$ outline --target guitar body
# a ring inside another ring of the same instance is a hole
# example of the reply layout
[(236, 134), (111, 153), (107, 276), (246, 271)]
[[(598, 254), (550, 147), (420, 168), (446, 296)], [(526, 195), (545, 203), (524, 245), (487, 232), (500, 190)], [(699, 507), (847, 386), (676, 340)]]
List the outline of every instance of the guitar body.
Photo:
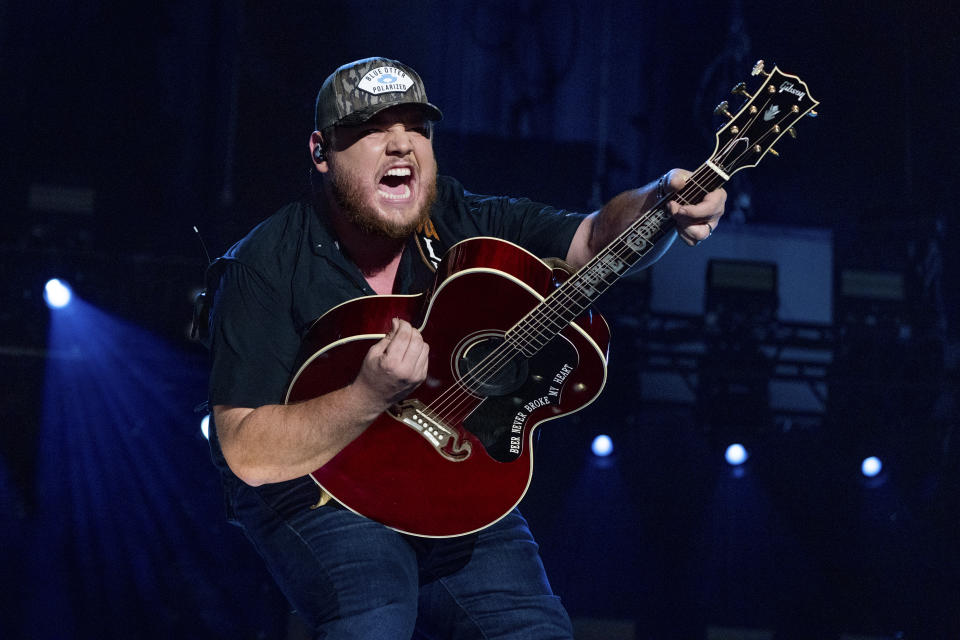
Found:
[(540, 423), (582, 409), (599, 394), (605, 382), (609, 327), (600, 315), (588, 310), (527, 356), (506, 344), (503, 337), (567, 277), (566, 271), (552, 268), (514, 244), (493, 238), (474, 238), (454, 245), (440, 264), (432, 295), (364, 297), (337, 306), (316, 320), (305, 337), (301, 357), (303, 363), (288, 388), (287, 403), (314, 398), (353, 382), (368, 349), (389, 331), (393, 317), (403, 318), (418, 327), (431, 350), (427, 380), (394, 410), (382, 414), (356, 439), (311, 476), (330, 496), (351, 510), (405, 533), (428, 537), (458, 536), (481, 529), (507, 515), (523, 497), (532, 477), (534, 431)]

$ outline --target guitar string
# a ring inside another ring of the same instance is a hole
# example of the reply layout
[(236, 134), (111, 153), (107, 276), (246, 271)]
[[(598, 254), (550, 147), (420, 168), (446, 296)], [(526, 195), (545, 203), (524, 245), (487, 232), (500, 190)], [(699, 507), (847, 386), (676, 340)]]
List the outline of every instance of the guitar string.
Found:
[[(535, 352), (542, 348), (590, 305), (582, 303), (583, 291), (578, 289), (578, 283), (572, 283), (568, 288), (562, 285), (517, 323), (522, 328), (515, 333), (516, 346), (511, 346), (509, 338), (474, 367), (436, 399), (441, 401), (441, 405), (429, 408), (441, 419), (447, 420), (448, 412), (467, 408), (467, 416), (473, 407), (464, 405), (473, 399), (482, 401), (483, 397), (472, 392), (470, 388), (486, 383), (518, 355), (526, 356), (524, 346), (536, 345), (537, 338), (541, 341)], [(687, 184), (681, 190), (665, 198), (643, 214), (611, 243), (608, 250), (603, 252), (587, 263), (578, 273), (583, 273), (606, 255), (621, 259), (637, 252), (623, 240), (661, 212), (668, 199), (678, 200), (683, 204), (689, 204), (684, 198), (689, 185), (706, 194), (725, 182), (716, 172), (704, 165), (688, 177)], [(605, 281), (608, 274), (599, 274), (595, 286), (601, 282), (605, 285), (595, 299), (620, 277), (615, 271), (612, 282)], [(558, 311), (570, 312), (572, 308), (577, 309), (569, 322), (556, 318)], [(701, 170), (707, 179), (703, 185), (699, 183)], [(730, 150), (724, 150), (715, 156), (718, 160)], [(670, 221), (664, 221), (657, 231), (661, 231)], [(749, 147), (739, 154), (738, 159), (748, 152)], [(638, 261), (650, 249), (635, 257)], [(560, 309), (555, 309), (554, 302), (559, 303)], [(575, 303), (573, 307), (567, 306), (571, 301)], [(782, 122), (792, 114), (786, 114)], [(758, 141), (767, 135), (769, 131), (760, 137)], [(618, 244), (626, 245), (621, 247), (614, 247)]]
[[(473, 408), (472, 399), (483, 399), (470, 391), (490, 380), (518, 356), (527, 356), (531, 346), (539, 350), (568, 324), (556, 318), (557, 313), (565, 311), (571, 319), (577, 316), (584, 306), (581, 300), (583, 296), (582, 284), (572, 283), (569, 287), (541, 302), (536, 309), (517, 324), (515, 329), (507, 334), (505, 342), (496, 349), (458, 381), (458, 388), (452, 390), (435, 409), (440, 415), (458, 420), (466, 417)], [(570, 313), (571, 303), (578, 307), (576, 313)], [(603, 285), (608, 286), (612, 284), (602, 277)], [(602, 289), (599, 279), (594, 285)], [(454, 393), (462, 389), (463, 394)]]
[[(455, 386), (436, 398), (442, 402), (431, 407), (432, 412), (443, 419), (455, 418), (459, 422), (460, 416), (450, 412), (467, 409), (467, 416), (473, 407), (464, 405), (475, 399), (482, 400), (482, 396), (472, 393), (470, 389), (489, 381), (518, 355), (525, 355), (524, 346), (537, 345), (536, 350), (541, 349), (570, 323), (555, 317), (560, 310), (571, 316), (570, 322), (590, 305), (583, 302), (584, 292), (575, 282), (568, 287), (561, 287), (543, 301), (517, 324), (522, 328), (515, 332), (514, 346), (507, 340), (457, 381)], [(609, 245), (610, 249), (603, 252), (620, 260), (637, 252), (624, 241), (626, 237), (660, 214), (666, 201), (671, 198), (687, 205), (686, 194), (691, 188), (707, 193), (712, 187), (700, 185), (698, 175), (703, 167), (689, 177), (684, 188), (660, 201), (654, 207), (643, 214)], [(594, 287), (602, 281), (604, 286), (596, 298), (615, 282), (618, 276), (609, 283), (601, 273)], [(577, 273), (582, 273), (597, 264), (603, 256), (597, 255)], [(702, 173), (717, 176), (714, 171), (708, 169)], [(634, 259), (639, 260), (649, 249)], [(663, 231), (662, 223), (657, 231)], [(577, 309), (571, 315), (570, 309)]]
[[(584, 305), (582, 287), (578, 288), (576, 282), (568, 286), (557, 289), (516, 325), (520, 328), (502, 344), (456, 382), (456, 387), (449, 389), (435, 400), (432, 412), (443, 418), (455, 416), (449, 412), (460, 409), (472, 399), (483, 399), (470, 389), (486, 383), (518, 355), (524, 355), (524, 347), (539, 342), (538, 351), (569, 323), (555, 318), (559, 311), (565, 311), (571, 316), (569, 303), (574, 302), (577, 310), (572, 316), (571, 320), (590, 304)], [(663, 206), (655, 206), (646, 212), (616, 239), (610, 243), (611, 251), (603, 252), (621, 259), (637, 252), (623, 241), (630, 233), (658, 215)], [(694, 173), (688, 180), (689, 187), (698, 187), (705, 192), (709, 190), (699, 185)], [(690, 190), (686, 186), (671, 197), (685, 203), (683, 190)], [(603, 256), (595, 256), (580, 272), (595, 265)], [(605, 277), (600, 277), (597, 284), (602, 280), (605, 286), (602, 292), (616, 281), (607, 282)], [(666, 204), (666, 197), (658, 205)]]
[[(583, 296), (583, 287), (572, 281), (579, 274), (589, 272), (597, 263), (602, 262), (609, 256), (613, 256), (615, 260), (624, 263), (623, 258), (637, 252), (624, 239), (662, 213), (664, 199), (642, 215), (622, 234), (609, 244), (609, 248), (590, 261), (565, 283), (567, 291), (559, 289), (545, 300), (539, 309), (535, 309), (528, 323), (530, 327), (526, 334), (543, 333), (534, 321), (536, 313), (547, 316), (544, 320), (551, 323), (558, 322), (549, 315), (557, 313), (551, 306), (553, 302), (567, 303), (574, 300), (575, 295)], [(615, 272), (597, 274), (596, 281), (598, 288), (612, 285), (620, 276)], [(519, 347), (523, 348), (522, 339), (526, 337), (522, 329), (515, 333)], [(550, 326), (555, 331), (566, 326), (566, 322), (560, 321), (557, 327)], [(690, 179), (687, 183), (699, 187), (696, 180)], [(674, 197), (681, 200), (683, 197), (679, 191)], [(648, 251), (643, 250), (641, 255), (636, 256), (637, 261)], [(667, 224), (661, 224), (658, 232), (663, 230)], [(611, 275), (615, 277), (608, 283), (607, 279)], [(548, 333), (548, 339), (553, 337)]]
[[(525, 333), (522, 329), (516, 332), (518, 345), (522, 350), (524, 346), (523, 339), (537, 333), (541, 339), (544, 335), (542, 322), (538, 327), (537, 322), (544, 321), (550, 325), (546, 334), (547, 340), (551, 339), (556, 332), (566, 326), (567, 322), (550, 316), (556, 314), (553, 303), (558, 302), (565, 312), (573, 307), (563, 306), (572, 301), (580, 308), (574, 313), (574, 318), (590, 304), (584, 305), (578, 301), (584, 297), (584, 288), (577, 283), (568, 281), (570, 284), (565, 292), (559, 290), (530, 315), (530, 328)], [(625, 264), (632, 254), (637, 254), (636, 250), (627, 243), (625, 238), (654, 218), (660, 216), (666, 200), (658, 203), (640, 218), (623, 234), (609, 244), (609, 248), (582, 268), (579, 273), (585, 273), (611, 255), (617, 263)], [(618, 272), (596, 273), (596, 279), (591, 278), (587, 289), (603, 289), (602, 293), (621, 276)], [(664, 220), (655, 234), (665, 231), (670, 222)], [(682, 195), (679, 191), (674, 197), (686, 204)], [(638, 261), (648, 250), (643, 250), (641, 254), (635, 256), (634, 262)], [(691, 179), (687, 183), (700, 187), (696, 180)], [(539, 319), (535, 317), (537, 313), (545, 318)], [(608, 281), (609, 276), (613, 276), (612, 280)]]
[[(539, 350), (570, 322), (559, 321), (550, 314), (557, 315), (557, 310), (552, 302), (558, 302), (562, 310), (575, 319), (590, 303), (583, 304), (583, 290), (577, 290), (576, 283), (572, 283), (568, 291), (558, 290), (519, 323), (521, 327), (525, 325), (529, 327), (524, 337), (523, 330), (519, 331), (516, 340), (519, 352), (507, 342), (490, 354), (459, 381), (461, 386), (469, 395), (461, 398), (460, 406), (443, 406), (436, 409), (437, 413), (445, 414), (451, 409), (461, 409), (463, 402), (479, 396), (469, 392), (470, 378), (474, 379), (473, 385), (487, 381), (518, 355), (523, 355), (523, 338), (527, 339), (527, 346), (535, 341), (530, 339), (531, 335), (540, 339)], [(612, 251), (603, 252), (608, 254), (612, 253), (619, 259), (637, 253), (633, 248), (621, 241), (621, 247), (615, 246), (629, 234), (661, 212), (663, 206), (656, 206), (644, 214), (610, 245)], [(686, 205), (685, 193), (693, 187), (705, 193), (712, 190), (712, 186), (702, 186), (696, 176), (700, 169), (688, 178), (688, 185), (671, 196)], [(597, 279), (607, 287), (617, 280), (616, 276), (612, 282), (607, 282), (605, 276)], [(576, 311), (572, 314), (569, 313), (571, 307), (565, 306), (571, 301), (575, 302)], [(711, 170), (705, 173), (716, 177), (716, 173)], [(603, 256), (597, 256), (594, 260), (599, 260)], [(544, 329), (550, 329), (545, 336)], [(542, 316), (538, 319), (536, 311)], [(666, 204), (664, 199), (659, 205)], [(550, 326), (545, 328), (544, 321)], [(467, 406), (468, 412), (473, 408)], [(586, 265), (581, 272), (590, 266)], [(635, 256), (638, 261), (641, 256)], [(605, 287), (600, 293), (605, 292)]]
[[(571, 289), (569, 293), (562, 287), (549, 296), (515, 325), (519, 330), (508, 331), (507, 340), (460, 379), (461, 386), (468, 389), (488, 381), (519, 353), (523, 353), (524, 345), (532, 342), (531, 336), (538, 334), (543, 337), (543, 323), (552, 321), (551, 315), (557, 312), (552, 308), (558, 304), (562, 307), (567, 302), (577, 293)], [(445, 411), (451, 408), (455, 409), (460, 407), (450, 407), (448, 402), (437, 407), (438, 411)], [(640, 219), (649, 219), (648, 211)], [(470, 394), (476, 399), (476, 394)], [(447, 400), (441, 397), (437, 400)], [(574, 282), (568, 286), (575, 286)]]

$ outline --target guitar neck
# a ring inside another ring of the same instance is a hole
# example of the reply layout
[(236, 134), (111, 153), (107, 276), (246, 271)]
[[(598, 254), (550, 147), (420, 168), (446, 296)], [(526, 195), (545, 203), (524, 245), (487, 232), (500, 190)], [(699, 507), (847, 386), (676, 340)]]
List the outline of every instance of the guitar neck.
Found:
[(810, 96), (808, 88), (797, 76), (783, 73), (775, 67), (767, 73), (760, 60), (754, 67), (752, 74), (764, 76), (763, 84), (752, 97), (744, 91), (745, 82), (734, 88), (733, 93), (743, 93), (750, 98), (735, 114), (730, 113), (726, 100), (718, 105), (716, 113), (728, 116), (731, 120), (717, 132), (715, 149), (711, 157), (688, 178), (685, 186), (676, 193), (662, 198), (650, 209), (643, 213), (606, 247), (539, 304), (508, 332), (507, 338), (516, 350), (529, 357), (537, 352), (591, 305), (615, 282), (652, 250), (658, 241), (675, 228), (675, 224), (666, 207), (670, 199), (686, 205), (700, 203), (706, 194), (720, 186), (739, 170), (756, 166), (782, 136), (788, 133), (795, 137), (794, 125), (803, 115), (817, 115), (813, 110), (819, 103)]
[(573, 320), (579, 316), (621, 277), (652, 251), (656, 244), (672, 231), (677, 225), (667, 209), (667, 203), (672, 200), (685, 204), (698, 204), (707, 193), (717, 188), (726, 181), (706, 162), (691, 175), (682, 189), (661, 199), (651, 208), (642, 214), (618, 236), (523, 318), (507, 335), (507, 340), (526, 356), (530, 357), (542, 348)]

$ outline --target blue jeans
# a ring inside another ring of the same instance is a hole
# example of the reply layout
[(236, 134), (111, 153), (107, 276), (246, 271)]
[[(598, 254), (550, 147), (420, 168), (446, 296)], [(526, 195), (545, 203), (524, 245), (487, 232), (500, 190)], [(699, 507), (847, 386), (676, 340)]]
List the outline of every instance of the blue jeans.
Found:
[(334, 504), (311, 510), (308, 505), (319, 492), (309, 479), (306, 484), (298, 481), (254, 489), (236, 480), (227, 483), (228, 504), (236, 521), (256, 547), (286, 597), (320, 638), (376, 640), (403, 640), (410, 637), (434, 639), (571, 639), (573, 635), (568, 615), (548, 584), (536, 545), (524, 519), (516, 509), (500, 521), (476, 534), (446, 539), (426, 539), (403, 535)]

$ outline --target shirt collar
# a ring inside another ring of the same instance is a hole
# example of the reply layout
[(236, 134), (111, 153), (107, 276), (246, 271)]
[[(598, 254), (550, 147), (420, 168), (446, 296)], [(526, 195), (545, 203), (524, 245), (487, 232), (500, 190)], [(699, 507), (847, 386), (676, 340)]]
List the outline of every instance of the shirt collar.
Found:
[(310, 201), (310, 207), (311, 213), (309, 227), (309, 237), (312, 254), (333, 259), (341, 254), (337, 240), (328, 224), (324, 209), (325, 205), (320, 195), (316, 194)]
[[(328, 260), (358, 274), (366, 285), (357, 268), (340, 250), (338, 241), (326, 217), (326, 204), (318, 193), (310, 202), (311, 216), (309, 230), (310, 249), (313, 254)], [(415, 292), (426, 289), (433, 280), (433, 273), (420, 259), (414, 236), (412, 233), (407, 241), (405, 250), (399, 268), (399, 283), (402, 290), (406, 291), (411, 289)]]

